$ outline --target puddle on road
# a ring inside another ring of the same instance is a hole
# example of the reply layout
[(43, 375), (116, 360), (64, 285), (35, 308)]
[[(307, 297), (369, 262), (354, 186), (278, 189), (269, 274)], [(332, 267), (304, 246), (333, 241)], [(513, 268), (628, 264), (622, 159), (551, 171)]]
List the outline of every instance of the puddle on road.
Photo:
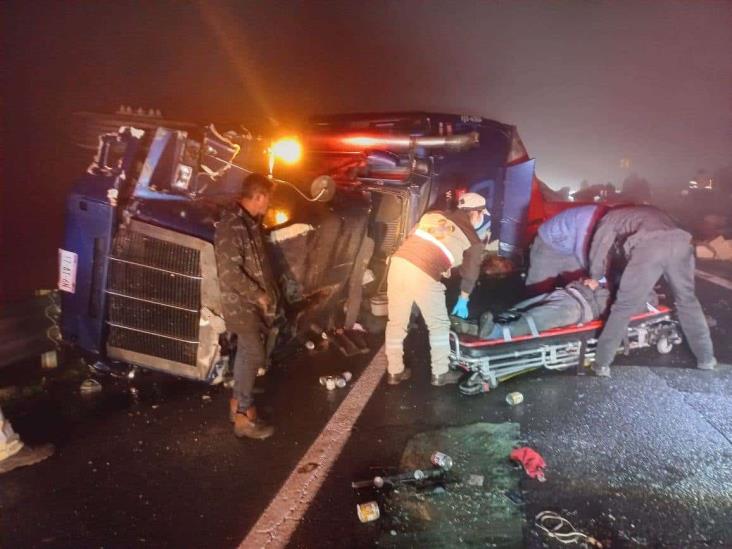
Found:
[(380, 546), (449, 547), (457, 545), (488, 547), (516, 547), (522, 544), (523, 509), (508, 499), (506, 492), (517, 493), (520, 475), (512, 466), (508, 458), (511, 450), (519, 438), (519, 423), (477, 423), (465, 426), (448, 428), (422, 433), (409, 440), (401, 458), (400, 470), (431, 469), (430, 457), (436, 450), (452, 456), (454, 464), (442, 483), (419, 488), (402, 486), (384, 495)]

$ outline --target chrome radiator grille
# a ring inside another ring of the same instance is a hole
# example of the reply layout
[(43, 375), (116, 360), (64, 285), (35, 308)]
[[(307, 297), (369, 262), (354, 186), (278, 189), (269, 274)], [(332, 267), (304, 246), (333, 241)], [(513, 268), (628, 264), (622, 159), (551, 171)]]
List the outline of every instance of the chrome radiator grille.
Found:
[(201, 271), (199, 250), (155, 238), (123, 227), (116, 235), (109, 263), (107, 291), (108, 295), (108, 321), (109, 331), (108, 342), (110, 346), (185, 364), (196, 366), (199, 332), (199, 312), (201, 305)]

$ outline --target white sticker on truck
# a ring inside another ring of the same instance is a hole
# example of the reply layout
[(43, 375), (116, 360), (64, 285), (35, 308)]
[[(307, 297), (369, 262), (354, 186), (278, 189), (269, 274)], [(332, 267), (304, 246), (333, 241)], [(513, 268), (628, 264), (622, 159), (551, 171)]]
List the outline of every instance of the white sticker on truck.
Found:
[(60, 249), (59, 250), (59, 270), (58, 289), (70, 293), (75, 293), (78, 261), (78, 256), (76, 253)]

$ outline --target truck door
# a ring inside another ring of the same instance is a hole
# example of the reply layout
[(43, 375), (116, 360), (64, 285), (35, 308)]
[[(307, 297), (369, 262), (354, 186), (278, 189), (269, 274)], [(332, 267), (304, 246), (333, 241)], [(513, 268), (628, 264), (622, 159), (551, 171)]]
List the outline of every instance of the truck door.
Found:
[(499, 255), (505, 257), (522, 258), (528, 243), (528, 226), (529, 210), (532, 198), (532, 186), (534, 178), (534, 159), (507, 167), (503, 185), (497, 189), (496, 201), (498, 205), (497, 212), (499, 221), (497, 225), (499, 244)]

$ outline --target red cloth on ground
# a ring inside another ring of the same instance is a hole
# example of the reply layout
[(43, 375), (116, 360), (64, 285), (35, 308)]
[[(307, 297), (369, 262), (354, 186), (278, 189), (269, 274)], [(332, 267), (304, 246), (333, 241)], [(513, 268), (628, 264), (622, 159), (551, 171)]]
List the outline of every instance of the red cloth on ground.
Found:
[(510, 455), (510, 459), (519, 463), (522, 465), (527, 475), (532, 478), (538, 478), (541, 482), (544, 478), (544, 474), (543, 470), (547, 466), (542, 456), (537, 452), (531, 448), (527, 447), (521, 447), (513, 450)]

